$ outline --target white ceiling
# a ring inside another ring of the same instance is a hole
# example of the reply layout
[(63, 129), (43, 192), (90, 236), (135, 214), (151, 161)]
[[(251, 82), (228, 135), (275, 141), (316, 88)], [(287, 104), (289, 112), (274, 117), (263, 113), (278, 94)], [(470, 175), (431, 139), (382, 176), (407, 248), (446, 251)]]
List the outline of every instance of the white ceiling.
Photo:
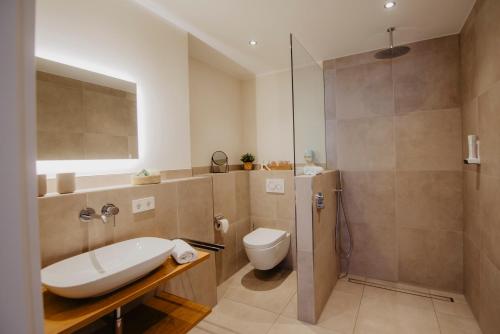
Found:
[[(386, 29), (390, 26), (398, 27), (395, 37), (396, 44), (408, 43), (458, 33), (461, 29), (473, 5), (476, 0), (396, 0), (397, 6), (390, 10), (384, 9), (384, 0), (136, 0), (137, 2), (193, 35), (257, 75), (289, 68), (289, 33), (293, 33), (317, 61), (388, 47)], [(251, 38), (258, 41), (257, 47), (249, 47), (248, 42)]]

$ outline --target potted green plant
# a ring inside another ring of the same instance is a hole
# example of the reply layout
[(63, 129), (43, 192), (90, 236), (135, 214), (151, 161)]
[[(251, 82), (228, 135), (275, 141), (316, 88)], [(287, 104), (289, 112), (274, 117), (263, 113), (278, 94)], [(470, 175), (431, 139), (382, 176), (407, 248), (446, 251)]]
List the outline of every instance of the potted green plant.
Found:
[(244, 166), (244, 170), (252, 170), (253, 168), (253, 162), (255, 161), (255, 157), (250, 153), (243, 154), (240, 160), (243, 162)]

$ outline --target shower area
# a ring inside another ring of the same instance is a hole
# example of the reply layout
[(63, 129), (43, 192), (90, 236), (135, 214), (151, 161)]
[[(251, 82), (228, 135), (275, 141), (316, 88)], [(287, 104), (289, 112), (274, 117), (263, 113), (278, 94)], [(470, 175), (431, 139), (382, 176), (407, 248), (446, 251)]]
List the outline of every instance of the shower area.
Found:
[[(296, 204), (298, 302), (298, 319), (312, 323), (316, 322), (338, 278), (348, 273), (363, 281), (380, 282), (401, 282), (423, 287), (429, 291), (463, 292), (463, 195), (462, 120), (460, 90), (460, 61), (459, 36), (455, 35), (399, 46), (393, 42), (398, 30), (391, 27), (380, 33), (389, 41), (386, 49), (316, 62), (295, 37), (291, 36)], [(323, 172), (317, 176), (304, 175), (307, 165), (307, 152), (313, 152), (315, 166), (323, 168)]]

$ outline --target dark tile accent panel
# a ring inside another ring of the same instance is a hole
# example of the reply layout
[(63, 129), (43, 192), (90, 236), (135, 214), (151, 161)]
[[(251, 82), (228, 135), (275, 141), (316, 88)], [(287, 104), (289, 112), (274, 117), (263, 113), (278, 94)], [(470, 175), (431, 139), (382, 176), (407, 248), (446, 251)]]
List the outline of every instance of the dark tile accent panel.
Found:
[(347, 119), (378, 116), (394, 115), (394, 95), (392, 75), (392, 65), (390, 61), (379, 62), (350, 67), (337, 70), (335, 90), (336, 90), (336, 113), (337, 119)]
[(462, 232), (463, 228), (463, 213), (462, 206), (463, 200), (462, 177), (462, 172), (441, 171), (421, 172), (397, 172), (396, 183), (397, 192), (396, 203), (397, 221), (400, 227), (405, 227), (418, 228), (428, 230), (441, 230)]
[(445, 290), (461, 292), (463, 288), (463, 277), (462, 273), (463, 261), (463, 236), (462, 232), (445, 231), (432, 231), (428, 230), (403, 227), (399, 229), (399, 270), (400, 280), (411, 283)]
[(428, 170), (452, 170), (461, 171), (463, 166), (461, 135), (461, 116), (460, 109), (450, 109), (446, 110), (419, 112), (410, 113), (396, 117), (396, 144), (397, 170), (411, 170), (415, 171)]
[(461, 103), (459, 87), (459, 69), (460, 59), (458, 34), (446, 37), (410, 44), (411, 52), (404, 56), (393, 60), (394, 84), (396, 103), (396, 113), (402, 113), (429, 110), (459, 108)]
[(338, 165), (340, 170), (359, 171), (370, 171), (393, 170), (395, 166), (394, 133), (394, 117), (377, 117), (373, 118), (367, 118), (337, 121), (337, 143)]
[(498, 334), (500, 327), (500, 270), (491, 262), (487, 256), (482, 253), (481, 258), (480, 285), (480, 309), (479, 320), (480, 326), (484, 334)]

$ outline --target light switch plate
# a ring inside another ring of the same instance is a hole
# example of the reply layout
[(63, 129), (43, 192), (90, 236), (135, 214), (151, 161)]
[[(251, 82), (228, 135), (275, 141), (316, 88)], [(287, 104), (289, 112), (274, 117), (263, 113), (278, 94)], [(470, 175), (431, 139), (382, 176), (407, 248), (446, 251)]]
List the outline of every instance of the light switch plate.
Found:
[(273, 179), (266, 179), (266, 192), (271, 193), (279, 193), (283, 194), (285, 193), (284, 184), (284, 179), (280, 178), (277, 178)]
[(145, 198), (132, 200), (132, 211), (134, 214), (143, 212), (155, 209), (155, 197), (149, 197)]

